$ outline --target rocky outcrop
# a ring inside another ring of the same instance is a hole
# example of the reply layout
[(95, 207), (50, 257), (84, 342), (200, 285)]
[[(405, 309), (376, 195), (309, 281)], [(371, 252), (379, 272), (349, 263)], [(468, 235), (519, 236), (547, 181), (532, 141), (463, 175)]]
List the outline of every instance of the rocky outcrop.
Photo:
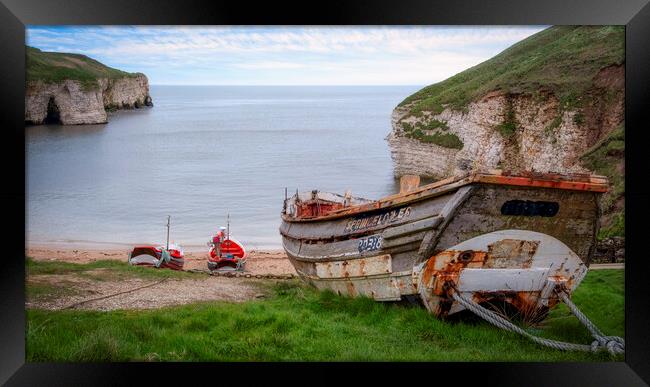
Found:
[(59, 123), (67, 125), (84, 124), (98, 124), (107, 122), (107, 110), (139, 108), (145, 106), (153, 106), (149, 91), (148, 78), (143, 74), (112, 79), (101, 78), (91, 87), (87, 87), (79, 81), (69, 79), (59, 83), (46, 83), (42, 81), (31, 81), (27, 83), (25, 101), (25, 122), (30, 124)]
[(139, 108), (145, 106), (153, 106), (151, 98), (149, 94), (149, 86), (146, 76), (141, 74), (132, 78), (120, 78), (113, 80), (102, 80), (103, 90), (104, 88), (103, 97), (104, 106), (116, 108)]
[(598, 241), (591, 263), (618, 263), (625, 262), (625, 238), (621, 237), (611, 237)]
[[(594, 87), (583, 97), (587, 102), (579, 108), (564, 107), (552, 92), (540, 90), (535, 94), (492, 92), (469, 104), (463, 112), (445, 107), (439, 114), (424, 111), (419, 117), (409, 113), (411, 109), (410, 104), (397, 107), (392, 114), (393, 129), (387, 138), (394, 163), (394, 175), (399, 176), (410, 174), (439, 179), (464, 173), (469, 170), (503, 169), (514, 172), (524, 170), (541, 172), (578, 173), (590, 172), (580, 163), (581, 156), (591, 147), (618, 127), (624, 121), (624, 65), (607, 67), (600, 71), (593, 80)], [(421, 141), (408, 135), (408, 128), (417, 126), (424, 127), (433, 120), (447, 124), (445, 128), (437, 131), (456, 135), (463, 143), (461, 150)]]

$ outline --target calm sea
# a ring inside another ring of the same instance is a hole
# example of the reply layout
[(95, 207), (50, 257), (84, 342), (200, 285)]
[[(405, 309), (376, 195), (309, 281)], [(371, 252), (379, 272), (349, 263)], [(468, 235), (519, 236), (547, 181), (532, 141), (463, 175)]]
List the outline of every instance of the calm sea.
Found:
[(316, 189), (343, 193), (349, 188), (355, 196), (376, 198), (395, 192), (398, 186), (392, 175), (392, 163), (385, 137), (390, 132), (390, 112), (405, 97), (418, 90), (419, 86), (342, 87), (151, 86), (154, 108), (113, 113), (106, 125), (60, 126), (31, 126), (26, 128), (27, 188), (26, 233), (28, 244), (52, 244), (67, 247), (123, 247), (139, 243), (165, 243), (167, 215), (171, 215), (171, 239), (189, 250), (203, 249), (212, 232), (226, 223), (226, 214), (230, 214), (232, 235), (251, 248), (281, 248), (278, 230), (285, 186), (290, 192)]

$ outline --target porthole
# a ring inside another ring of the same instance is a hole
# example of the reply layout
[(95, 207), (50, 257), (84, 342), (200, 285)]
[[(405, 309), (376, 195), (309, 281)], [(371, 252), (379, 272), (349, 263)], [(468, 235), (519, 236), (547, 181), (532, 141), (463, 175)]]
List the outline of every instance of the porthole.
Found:
[(559, 212), (559, 205), (557, 202), (518, 200), (511, 200), (504, 203), (501, 208), (501, 212), (503, 215), (526, 216), (532, 216), (553, 217)]

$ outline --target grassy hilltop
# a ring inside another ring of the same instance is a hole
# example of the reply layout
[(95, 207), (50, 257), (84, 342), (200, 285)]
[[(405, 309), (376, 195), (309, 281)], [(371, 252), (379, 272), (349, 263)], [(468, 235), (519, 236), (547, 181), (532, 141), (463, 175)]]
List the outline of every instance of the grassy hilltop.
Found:
[(97, 85), (97, 79), (102, 78), (113, 79), (136, 76), (140, 73), (131, 73), (112, 68), (84, 55), (78, 54), (50, 52), (45, 52), (33, 47), (26, 46), (26, 78), (27, 82), (36, 81), (41, 81), (47, 83), (56, 83), (61, 82), (67, 79), (80, 81), (84, 88), (91, 89)]
[[(445, 133), (446, 124), (434, 119), (426, 124), (419, 123), (412, 125), (403, 121), (409, 117), (423, 117), (425, 112), (437, 115), (447, 108), (467, 113), (469, 104), (492, 92), (499, 92), (509, 95), (527, 95), (537, 99), (543, 99), (545, 95), (554, 95), (559, 102), (558, 114), (546, 130), (552, 131), (558, 128), (564, 111), (575, 111), (574, 122), (587, 132), (596, 131), (601, 133), (595, 144), (581, 155), (580, 161), (583, 166), (595, 173), (608, 176), (612, 188), (604, 197), (602, 227), (599, 237), (624, 236), (624, 173), (625, 125), (623, 121), (614, 128), (596, 120), (588, 121), (589, 116), (620, 103), (624, 95), (623, 87), (615, 86), (603, 89), (596, 81), (597, 75), (604, 69), (625, 64), (625, 31), (623, 26), (554, 26), (533, 35), (517, 43), (490, 59), (438, 83), (428, 86), (409, 96), (398, 105), (408, 110), (400, 121), (406, 136), (450, 148), (462, 149), (463, 145), (453, 133)], [(496, 129), (507, 139), (517, 131), (518, 119), (512, 109)], [(439, 127), (439, 132), (429, 133)]]
[(610, 65), (623, 63), (625, 55), (623, 26), (556, 26), (547, 29), (517, 43), (492, 58), (443, 81), (426, 87), (405, 99), (399, 106), (412, 103), (411, 113), (416, 115), (423, 111), (438, 113), (446, 106), (456, 110), (465, 110), (468, 104), (493, 91), (499, 90), (510, 93), (537, 93), (541, 88), (553, 92), (564, 104), (576, 106), (583, 102), (581, 98), (593, 85), (593, 78), (599, 70)]

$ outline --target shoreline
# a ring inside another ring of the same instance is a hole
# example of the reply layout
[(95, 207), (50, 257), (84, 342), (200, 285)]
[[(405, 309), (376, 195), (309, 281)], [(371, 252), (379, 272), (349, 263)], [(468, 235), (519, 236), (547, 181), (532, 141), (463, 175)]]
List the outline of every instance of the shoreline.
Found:
[[(115, 260), (127, 262), (131, 246), (122, 248), (73, 248), (69, 246), (62, 247), (58, 244), (27, 244), (25, 248), (25, 256), (38, 261), (57, 261), (84, 264), (95, 262), (101, 260)], [(271, 274), (276, 275), (297, 274), (283, 249), (250, 249), (247, 253), (245, 272), (253, 274)], [(194, 251), (185, 251), (185, 259), (184, 270), (207, 270), (208, 253), (207, 248)]]
[[(114, 251), (119, 250), (129, 251), (135, 246), (143, 245), (146, 246), (157, 246), (164, 245), (164, 243), (153, 243), (149, 242), (135, 243), (108, 242), (92, 241), (78, 241), (57, 241), (35, 242), (26, 241), (25, 245), (25, 249), (52, 250), (59, 250), (72, 251), (76, 250), (83, 251)], [(247, 245), (245, 250), (250, 251), (285, 252), (281, 246), (269, 245)], [(179, 244), (185, 253), (199, 253), (204, 252), (207, 254), (208, 249), (207, 244)]]

